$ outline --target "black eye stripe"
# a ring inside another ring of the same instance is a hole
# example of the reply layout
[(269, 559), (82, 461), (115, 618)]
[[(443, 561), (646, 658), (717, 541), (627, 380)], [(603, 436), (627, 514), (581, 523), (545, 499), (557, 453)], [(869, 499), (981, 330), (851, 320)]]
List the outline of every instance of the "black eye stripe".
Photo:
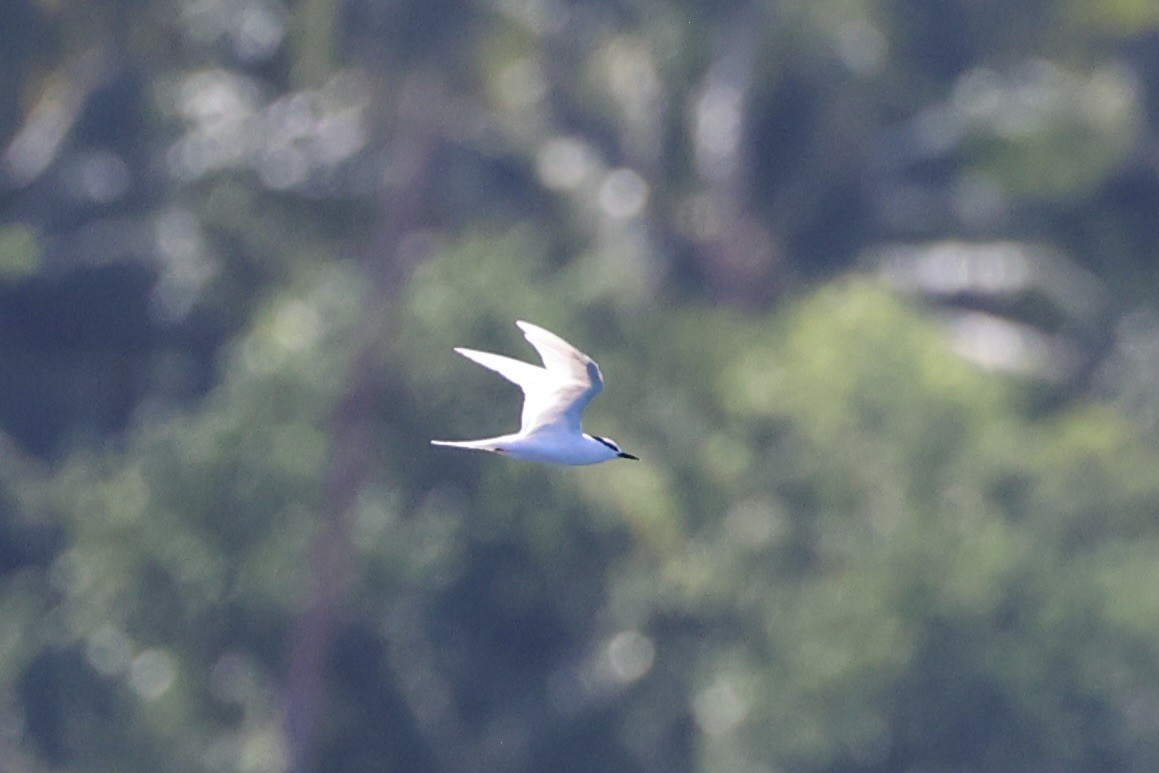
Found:
[(602, 437), (598, 436), (593, 436), (593, 438), (610, 449), (618, 453), (620, 450), (616, 446), (606, 439)]

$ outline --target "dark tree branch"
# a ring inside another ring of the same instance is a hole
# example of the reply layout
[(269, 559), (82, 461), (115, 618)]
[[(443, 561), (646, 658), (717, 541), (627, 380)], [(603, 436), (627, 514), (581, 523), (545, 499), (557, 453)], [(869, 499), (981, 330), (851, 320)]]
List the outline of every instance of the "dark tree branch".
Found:
[(289, 651), (287, 729), (291, 754), (289, 769), (301, 773), (315, 769), (320, 721), (326, 708), (329, 657), (337, 631), (338, 615), (357, 570), (350, 535), (352, 515), (360, 494), (372, 474), (372, 466), (376, 456), (371, 421), (374, 402), (386, 379), (379, 357), (382, 332), (389, 327), (393, 304), (424, 252), (408, 244), (408, 236), (422, 229), (430, 208), (427, 194), (430, 171), (439, 133), (437, 105), (441, 104), (441, 92), (436, 82), (417, 76), (403, 92), (389, 155), (399, 164), (394, 184), (382, 191), (380, 224), (363, 260), (370, 288), (358, 329), (359, 340), (346, 380), (347, 386), (330, 419), (331, 453), (323, 481), (321, 524), (311, 547), (309, 595), (292, 633)]

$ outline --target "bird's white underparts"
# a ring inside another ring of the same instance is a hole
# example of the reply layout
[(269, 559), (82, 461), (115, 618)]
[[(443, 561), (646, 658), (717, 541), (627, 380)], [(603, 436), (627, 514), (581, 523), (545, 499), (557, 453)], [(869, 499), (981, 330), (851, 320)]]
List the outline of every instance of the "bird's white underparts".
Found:
[(526, 321), (516, 321), (527, 341), (537, 350), (543, 363), (542, 367), (496, 354), (458, 347), (454, 350), (480, 365), (494, 371), (521, 388), (524, 395), (520, 430), (515, 433), (477, 440), (457, 441), (431, 440), (433, 445), (488, 451), (521, 460), (566, 465), (588, 465), (619, 458), (635, 460), (639, 458), (623, 451), (612, 439), (583, 433), (581, 424), (582, 414), (588, 403), (603, 390), (602, 374), (596, 362), (557, 335)]

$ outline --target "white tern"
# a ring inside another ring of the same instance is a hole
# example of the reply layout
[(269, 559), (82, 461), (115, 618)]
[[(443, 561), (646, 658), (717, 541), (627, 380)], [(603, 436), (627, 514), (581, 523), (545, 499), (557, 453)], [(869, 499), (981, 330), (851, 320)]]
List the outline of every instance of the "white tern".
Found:
[(525, 321), (516, 321), (526, 339), (539, 353), (543, 367), (495, 354), (458, 347), (454, 350), (480, 365), (494, 371), (521, 388), (524, 395), (520, 430), (516, 433), (478, 440), (460, 441), (431, 440), (434, 445), (487, 451), (523, 460), (565, 465), (589, 465), (617, 458), (635, 460), (639, 458), (625, 452), (611, 439), (584, 433), (581, 426), (582, 413), (588, 404), (604, 388), (600, 368), (591, 358), (551, 332)]

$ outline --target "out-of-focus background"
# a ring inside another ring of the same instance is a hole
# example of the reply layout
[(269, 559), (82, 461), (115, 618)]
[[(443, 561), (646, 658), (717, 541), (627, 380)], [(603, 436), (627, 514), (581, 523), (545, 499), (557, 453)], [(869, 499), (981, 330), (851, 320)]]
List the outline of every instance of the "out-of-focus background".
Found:
[[(0, 753), (4, 771), (707, 771), (1139, 771), (1159, 769), (1159, 5), (1149, 0), (716, 0), (5, 0), (0, 40)], [(428, 439), (494, 435), (517, 426), (519, 391), (453, 353), (456, 344), (534, 358), (512, 323), (521, 317), (553, 329), (599, 359), (609, 386), (587, 413), (588, 431), (612, 437), (643, 460), (567, 470), (430, 447)]]

